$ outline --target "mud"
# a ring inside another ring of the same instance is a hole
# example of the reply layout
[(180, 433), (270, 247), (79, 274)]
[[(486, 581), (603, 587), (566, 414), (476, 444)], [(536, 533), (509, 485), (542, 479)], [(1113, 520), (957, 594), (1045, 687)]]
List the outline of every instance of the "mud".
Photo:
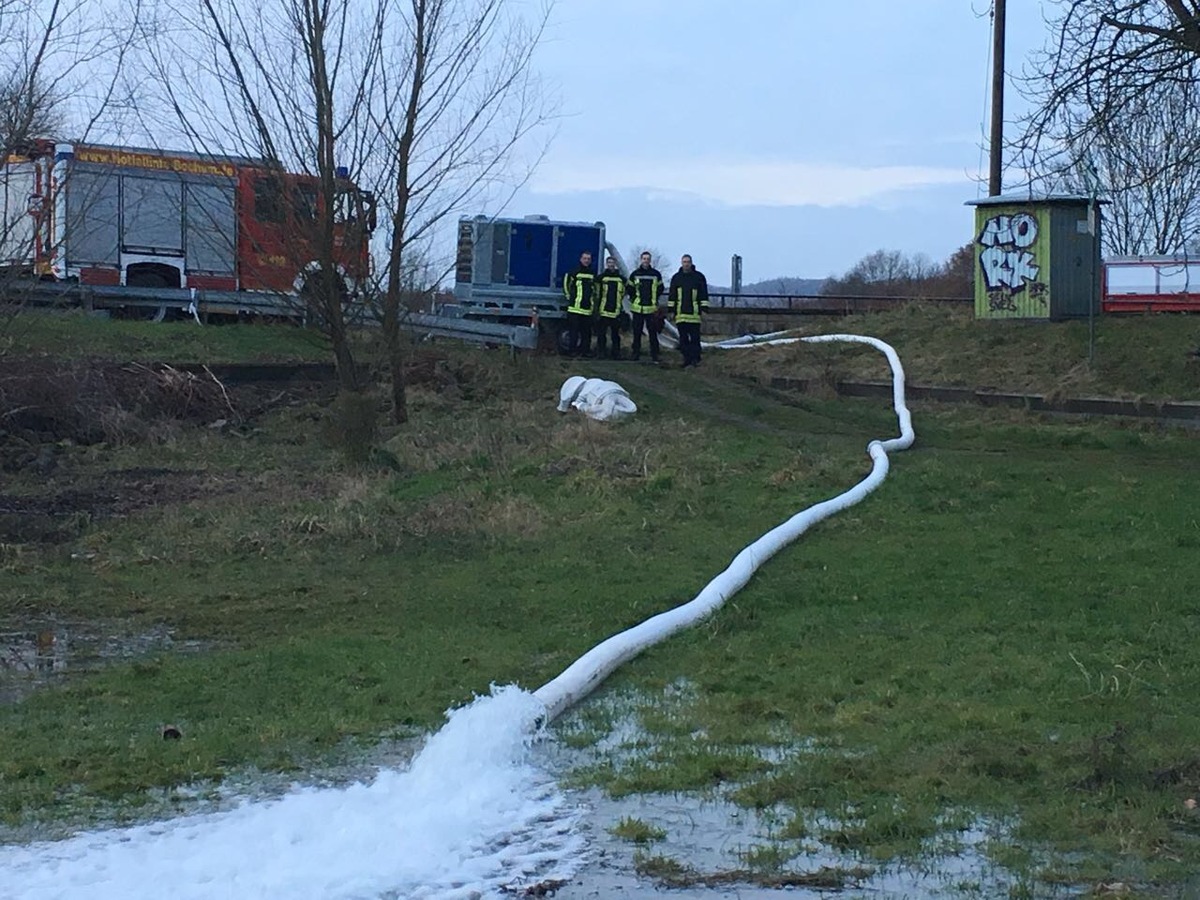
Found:
[(313, 382), (225, 383), (209, 370), (189, 371), (163, 364), (56, 361), (42, 357), (0, 358), (0, 471), (17, 477), (0, 477), (0, 543), (55, 544), (75, 539), (93, 521), (127, 516), (140, 510), (233, 492), (241, 487), (237, 474), (200, 468), (135, 467), (109, 470), (103, 460), (84, 460), (80, 447), (157, 444), (186, 434), (186, 429), (217, 429), (243, 437), (251, 432), (255, 418), (279, 406), (307, 402), (330, 390), (328, 385)]
[(0, 543), (59, 543), (75, 539), (93, 521), (124, 517), (142, 509), (186, 502), (196, 499), (231, 493), (242, 488), (242, 480), (236, 474), (210, 471), (143, 467), (100, 471), (62, 471), (70, 466), (66, 465), (34, 487), (26, 485), (21, 493), (0, 488)]

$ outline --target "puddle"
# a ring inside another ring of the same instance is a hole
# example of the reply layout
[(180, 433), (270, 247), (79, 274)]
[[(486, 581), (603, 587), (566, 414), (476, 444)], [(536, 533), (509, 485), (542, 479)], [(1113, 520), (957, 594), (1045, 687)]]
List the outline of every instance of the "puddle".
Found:
[[(724, 800), (685, 794), (634, 796), (613, 800), (594, 788), (579, 796), (589, 809), (582, 826), (589, 845), (587, 860), (574, 878), (554, 895), (561, 900), (623, 896), (638, 897), (664, 890), (654, 879), (637, 874), (635, 855), (667, 857), (708, 876), (747, 868), (744, 853), (771, 846), (772, 817), (746, 810)], [(846, 879), (843, 891), (852, 896), (869, 896), (883, 900), (956, 900), (1008, 896), (1016, 881), (986, 857), (985, 846), (992, 837), (985, 822), (967, 831), (942, 837), (940, 847), (934, 847), (919, 861), (884, 866), (841, 853), (813, 840), (805, 841), (783, 867), (791, 873), (818, 873), (825, 870), (860, 873)], [(669, 895), (680, 900), (714, 900), (718, 898), (761, 900), (780, 897), (780, 888), (740, 884), (670, 888)], [(634, 818), (665, 833), (662, 839), (642, 846), (611, 835), (608, 830), (624, 818)], [(831, 889), (788, 887), (788, 896), (811, 898), (827, 897)]]
[[(609, 897), (640, 897), (666, 891), (676, 900), (777, 899), (783, 889), (790, 896), (805, 898), (829, 897), (830, 888), (768, 887), (742, 883), (664, 888), (658, 881), (637, 873), (637, 857), (664, 857), (696, 871), (701, 877), (748, 869), (747, 855), (779, 853), (782, 869), (793, 874), (829, 872), (846, 874), (841, 895), (889, 900), (957, 900), (1008, 896), (1019, 880), (987, 857), (988, 842), (1006, 839), (1005, 825), (978, 819), (964, 829), (949, 828), (927, 843), (919, 859), (884, 864), (831, 846), (813, 836), (835, 830), (832, 821), (819, 819), (809, 822), (808, 837), (802, 840), (775, 840), (775, 836), (792, 815), (785, 809), (758, 811), (741, 808), (718, 793), (641, 794), (615, 799), (594, 788), (578, 792), (577, 799), (588, 811), (581, 820), (588, 846), (587, 857), (574, 878), (553, 895), (560, 900)], [(686, 685), (676, 684), (659, 700), (627, 694), (605, 694), (564, 717), (557, 728), (561, 736), (590, 730), (598, 720), (612, 727), (595, 744), (578, 750), (557, 739), (542, 746), (544, 764), (559, 778), (604, 759), (618, 763), (636, 757), (654, 740), (638, 724), (637, 707), (648, 703), (661, 712), (691, 694)], [(640, 845), (609, 833), (622, 819), (634, 819), (664, 834), (661, 839)], [(786, 754), (826, 752), (808, 742), (798, 741), (787, 747), (761, 747), (763, 759), (777, 759)], [(1071, 895), (1061, 888), (1054, 896)]]
[(136, 628), (123, 622), (73, 622), (46, 619), (18, 624), (0, 623), (0, 703), (9, 704), (19, 701), (38, 688), (74, 673), (92, 671), (104, 665), (141, 658), (164, 651), (192, 651), (204, 646), (199, 641), (174, 641), (169, 627), (162, 625)]

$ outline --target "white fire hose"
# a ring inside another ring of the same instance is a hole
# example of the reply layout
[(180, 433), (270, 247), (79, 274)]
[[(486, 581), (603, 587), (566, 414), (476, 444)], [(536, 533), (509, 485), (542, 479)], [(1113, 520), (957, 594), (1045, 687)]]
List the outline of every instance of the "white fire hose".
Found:
[(545, 706), (544, 722), (549, 722), (591, 692), (615, 669), (647, 648), (708, 617), (745, 585), (760, 566), (816, 523), (861, 501), (883, 482), (889, 469), (888, 451), (908, 449), (915, 439), (910, 413), (905, 404), (903, 367), (894, 349), (884, 342), (872, 337), (847, 334), (835, 334), (783, 339), (783, 331), (772, 335), (752, 336), (706, 345), (720, 348), (800, 341), (813, 343), (846, 342), (867, 344), (881, 351), (888, 360), (893, 375), (893, 402), (901, 435), (887, 440), (871, 440), (866, 449), (872, 461), (871, 471), (865, 478), (844, 493), (800, 511), (743, 549), (726, 569), (709, 582), (693, 600), (651, 618), (596, 645), (555, 678), (537, 690), (534, 695)]

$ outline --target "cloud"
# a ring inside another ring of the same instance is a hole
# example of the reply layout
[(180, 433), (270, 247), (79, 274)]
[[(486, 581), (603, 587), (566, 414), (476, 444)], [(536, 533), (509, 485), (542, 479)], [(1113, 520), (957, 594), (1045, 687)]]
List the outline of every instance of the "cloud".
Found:
[(643, 192), (648, 199), (693, 199), (732, 207), (755, 206), (785, 207), (796, 206), (840, 207), (865, 205), (897, 192), (951, 184), (970, 185), (970, 176), (964, 169), (923, 166), (849, 166), (791, 161), (721, 160), (649, 161), (608, 157), (577, 157), (568, 160), (547, 160), (534, 175), (529, 186), (533, 194), (551, 195), (598, 191), (631, 190)]

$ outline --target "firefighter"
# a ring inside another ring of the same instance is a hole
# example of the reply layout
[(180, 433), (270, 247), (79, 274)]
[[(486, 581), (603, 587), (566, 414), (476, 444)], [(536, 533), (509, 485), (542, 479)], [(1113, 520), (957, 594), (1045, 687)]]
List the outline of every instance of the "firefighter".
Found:
[(615, 360), (620, 358), (620, 318), (623, 311), (623, 301), (626, 290), (626, 281), (618, 269), (616, 258), (609, 256), (606, 260), (604, 270), (599, 278), (597, 343), (596, 352), (598, 356), (604, 355), (606, 348), (606, 336), (611, 338), (610, 357)]
[(579, 265), (565, 276), (563, 283), (565, 294), (568, 302), (567, 315), (567, 325), (570, 337), (567, 354), (572, 356), (581, 355), (591, 357), (591, 322), (594, 310), (597, 291), (596, 275), (593, 269), (593, 255), (585, 250), (580, 256)]
[(674, 320), (679, 333), (679, 347), (683, 360), (683, 368), (700, 365), (701, 349), (700, 336), (702, 311), (708, 308), (708, 291), (706, 278), (701, 272), (695, 269), (690, 255), (683, 254), (680, 268), (671, 279), (669, 294)]
[(636, 361), (640, 358), (642, 331), (644, 327), (649, 334), (649, 348), (651, 361), (658, 362), (660, 347), (658, 334), (661, 329), (661, 323), (655, 321), (659, 301), (664, 285), (662, 275), (652, 264), (652, 255), (648, 252), (643, 252), (640, 256), (640, 265), (630, 274), (628, 292), (630, 299), (632, 318), (632, 341), (631, 358)]

